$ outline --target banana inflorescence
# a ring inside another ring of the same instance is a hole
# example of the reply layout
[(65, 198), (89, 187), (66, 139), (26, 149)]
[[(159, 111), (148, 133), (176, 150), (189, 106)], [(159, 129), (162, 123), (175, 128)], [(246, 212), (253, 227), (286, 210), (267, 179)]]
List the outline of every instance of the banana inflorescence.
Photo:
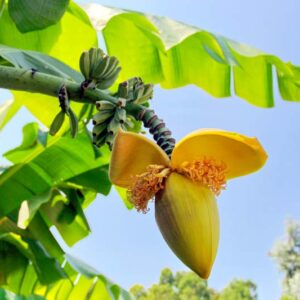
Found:
[(92, 88), (107, 89), (113, 85), (116, 80), (121, 69), (122, 68), (118, 66), (119, 62), (116, 57), (105, 54), (101, 49), (97, 48), (92, 48), (88, 51), (84, 51), (80, 58), (80, 69), (85, 79), (83, 84), (83, 88)]
[[(98, 111), (93, 117), (93, 142), (98, 148), (107, 143), (111, 149), (116, 135), (119, 129), (137, 131), (140, 127), (140, 120), (136, 120), (133, 116), (127, 114), (126, 109), (126, 104), (146, 105), (153, 95), (153, 84), (144, 84), (140, 77), (135, 77), (119, 84), (117, 92), (113, 96), (117, 99), (114, 103), (103, 99), (95, 103)], [(118, 65), (119, 61), (116, 57), (107, 55), (100, 48), (93, 48), (83, 52), (80, 58), (80, 69), (85, 79), (81, 86), (82, 97), (85, 89), (107, 89), (114, 84), (121, 69)], [(50, 134), (55, 135), (62, 125), (65, 119), (65, 116), (69, 117), (71, 134), (74, 138), (78, 130), (78, 120), (75, 114), (70, 108), (67, 89), (64, 85), (60, 90), (58, 96), (60, 103), (61, 110), (54, 119), (50, 128)], [(90, 119), (93, 113), (94, 105), (86, 103), (83, 106), (79, 114), (79, 121), (84, 121), (86, 124)]]

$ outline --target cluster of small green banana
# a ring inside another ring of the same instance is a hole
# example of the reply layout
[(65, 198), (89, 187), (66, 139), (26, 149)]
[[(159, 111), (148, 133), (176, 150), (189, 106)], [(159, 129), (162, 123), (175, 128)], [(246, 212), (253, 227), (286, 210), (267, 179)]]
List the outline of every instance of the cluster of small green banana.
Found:
[(133, 127), (133, 123), (131, 121), (131, 117), (127, 116), (125, 108), (126, 103), (125, 99), (120, 99), (120, 101), (116, 104), (104, 100), (96, 102), (96, 106), (99, 112), (93, 117), (93, 124), (94, 126), (92, 132), (93, 138), (93, 142), (97, 147), (101, 147), (102, 145), (107, 144), (111, 150), (116, 134), (120, 128), (124, 130)]
[(106, 55), (101, 49), (97, 48), (92, 48), (88, 51), (84, 51), (80, 58), (80, 69), (85, 78), (83, 85), (84, 88), (93, 88), (106, 89), (110, 87), (116, 80), (121, 69), (122, 68), (118, 66), (119, 62), (117, 58), (113, 56)]
[(137, 104), (143, 104), (145, 103), (153, 97), (153, 84), (144, 84), (141, 78), (137, 77), (135, 77), (119, 84), (118, 91), (116, 94), (119, 97), (124, 98), (129, 102)]

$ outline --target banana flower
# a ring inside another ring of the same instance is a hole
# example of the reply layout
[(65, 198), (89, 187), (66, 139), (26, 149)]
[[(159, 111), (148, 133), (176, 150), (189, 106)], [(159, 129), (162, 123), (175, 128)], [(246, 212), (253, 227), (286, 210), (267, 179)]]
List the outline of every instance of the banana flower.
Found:
[(144, 136), (130, 132), (118, 131), (113, 147), (110, 168), (110, 179), (113, 184), (127, 189), (129, 198), (139, 211), (146, 212), (148, 201), (155, 197), (155, 215), (156, 221), (165, 241), (180, 260), (201, 277), (205, 279), (209, 277), (216, 255), (219, 241), (219, 216), (215, 197), (225, 188), (227, 180), (253, 172), (261, 168), (267, 159), (266, 153), (256, 138), (250, 138), (236, 133), (213, 129), (202, 129), (189, 134), (176, 144), (170, 159), (160, 147)]

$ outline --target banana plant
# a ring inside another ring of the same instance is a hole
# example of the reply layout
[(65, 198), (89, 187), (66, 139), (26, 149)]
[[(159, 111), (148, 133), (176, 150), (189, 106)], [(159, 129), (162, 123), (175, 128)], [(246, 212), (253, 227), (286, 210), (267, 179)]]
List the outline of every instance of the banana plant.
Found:
[[(127, 207), (146, 214), (148, 202), (155, 198), (155, 216), (159, 229), (174, 254), (202, 278), (208, 278), (217, 252), (219, 237), (219, 216), (215, 199), (225, 187), (228, 180), (257, 171), (264, 165), (268, 155), (257, 139), (217, 129), (195, 131), (177, 143), (166, 125), (149, 106), (153, 97), (154, 83), (166, 88), (174, 88), (193, 83), (217, 97), (229, 97), (232, 72), (236, 94), (255, 106), (273, 107), (271, 68), (276, 67), (278, 84), (283, 100), (300, 101), (298, 67), (271, 56), (218, 35), (165, 18), (93, 4), (87, 5), (84, 10), (71, 1), (0, 1), (0, 87), (11, 91), (14, 98), (0, 106), (0, 128), (4, 128), (22, 106), (26, 107), (47, 130), (42, 130), (34, 123), (26, 125), (23, 130), (24, 136), (20, 146), (4, 154), (11, 164), (0, 169), (0, 250), (0, 282), (3, 287), (15, 293), (26, 296), (37, 296), (54, 299), (132, 299), (129, 294), (89, 267), (68, 255), (49, 229), (54, 226), (67, 244), (71, 246), (89, 234), (90, 230), (84, 210), (95, 198), (97, 194), (108, 195), (112, 184), (117, 185)], [(99, 49), (96, 30), (100, 30), (104, 36), (107, 52)], [(149, 130), (155, 143), (140, 134), (142, 125)], [(81, 30), (74, 34), (75, 27)], [(147, 47), (147, 54), (141, 51)]]

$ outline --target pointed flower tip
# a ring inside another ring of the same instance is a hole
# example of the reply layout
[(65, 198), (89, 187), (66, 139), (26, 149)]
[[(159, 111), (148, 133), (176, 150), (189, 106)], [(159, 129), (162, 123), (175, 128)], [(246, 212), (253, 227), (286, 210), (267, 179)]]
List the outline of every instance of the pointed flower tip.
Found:
[(169, 246), (181, 261), (189, 267), (203, 279), (208, 279), (217, 253), (219, 238), (219, 218), (217, 205), (213, 193), (203, 185), (193, 182), (184, 176), (173, 173), (166, 179), (166, 185), (164, 190), (157, 194), (155, 202), (155, 213), (156, 221), (165, 240)]

